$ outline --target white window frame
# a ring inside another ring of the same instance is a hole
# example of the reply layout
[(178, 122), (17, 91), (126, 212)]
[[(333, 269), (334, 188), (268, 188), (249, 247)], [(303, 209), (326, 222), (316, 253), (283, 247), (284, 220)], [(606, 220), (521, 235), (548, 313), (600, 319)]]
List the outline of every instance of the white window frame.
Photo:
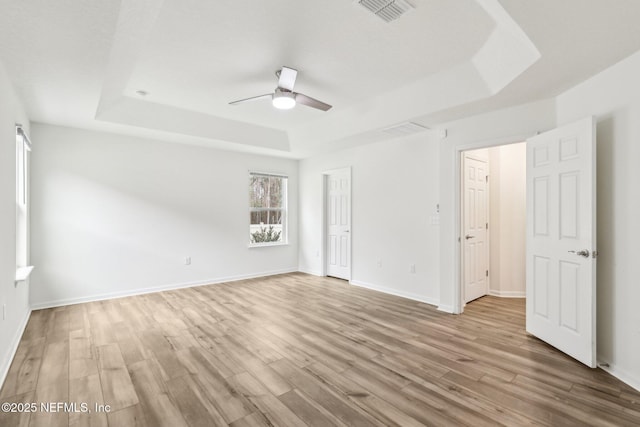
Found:
[(268, 177), (279, 178), (283, 180), (282, 191), (283, 191), (282, 202), (282, 207), (277, 209), (275, 208), (253, 208), (251, 205), (251, 200), (249, 200), (249, 231), (251, 234), (251, 214), (255, 212), (274, 211), (282, 211), (282, 223), (281, 240), (276, 242), (263, 242), (257, 243), (251, 242), (251, 237), (249, 237), (249, 247), (264, 247), (288, 245), (288, 175), (279, 173), (262, 172), (250, 170), (248, 176), (249, 180), (253, 177), (257, 176), (262, 177)]
[(18, 282), (27, 280), (33, 268), (29, 263), (29, 235), (30, 231), (29, 174), (30, 162), (31, 142), (28, 136), (21, 126), (17, 124), (16, 129), (16, 275), (15, 280)]

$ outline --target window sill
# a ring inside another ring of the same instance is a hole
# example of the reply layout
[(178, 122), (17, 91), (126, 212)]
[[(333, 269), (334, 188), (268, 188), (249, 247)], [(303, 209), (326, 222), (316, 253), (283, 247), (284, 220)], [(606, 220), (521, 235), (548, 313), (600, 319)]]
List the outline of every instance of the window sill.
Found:
[(271, 247), (276, 246), (288, 246), (290, 242), (276, 242), (272, 243), (261, 243), (257, 244), (249, 243), (248, 246), (250, 248)]
[(29, 277), (31, 273), (34, 268), (34, 266), (28, 266), (24, 267), (19, 267), (16, 269), (15, 278), (15, 282), (17, 283), (19, 282), (26, 281)]

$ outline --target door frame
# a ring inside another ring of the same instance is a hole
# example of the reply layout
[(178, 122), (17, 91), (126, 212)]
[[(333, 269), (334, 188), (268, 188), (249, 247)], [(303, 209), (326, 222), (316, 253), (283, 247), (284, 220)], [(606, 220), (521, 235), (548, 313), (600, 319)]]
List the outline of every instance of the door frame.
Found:
[(338, 168), (322, 171), (322, 212), (321, 216), (322, 230), (321, 246), (320, 251), (321, 273), (323, 277), (327, 277), (327, 233), (328, 229), (327, 222), (327, 206), (328, 186), (327, 184), (328, 176), (335, 173), (346, 173), (349, 177), (350, 184), (349, 187), (349, 204), (350, 202), (349, 217), (350, 230), (349, 237), (349, 275), (348, 282), (351, 283), (352, 276), (353, 254), (353, 215), (352, 192), (353, 194), (352, 170), (351, 165), (347, 167)]
[(519, 135), (474, 142), (456, 147), (454, 154), (454, 195), (453, 200), (454, 204), (453, 209), (454, 245), (457, 249), (454, 252), (454, 266), (453, 305), (451, 312), (454, 314), (460, 314), (464, 312), (465, 305), (463, 287), (464, 287), (462, 254), (463, 246), (461, 242), (462, 234), (462, 205), (461, 201), (462, 193), (462, 160), (464, 152), (479, 149), (514, 144), (524, 142), (533, 135), (530, 133)]
[[(459, 191), (460, 215), (459, 234), (461, 238), (464, 231), (464, 217), (463, 213), (464, 205), (464, 171), (462, 167), (465, 156), (471, 151), (493, 148), (491, 147), (484, 147), (461, 151), (459, 160), (460, 168), (460, 187)], [(465, 268), (464, 245), (460, 237), (460, 261), (461, 265), (460, 269), (461, 291), (460, 295), (462, 307), (466, 306), (465, 298), (465, 279), (464, 274)], [(491, 199), (489, 181), (486, 182), (486, 203), (485, 207), (486, 211), (485, 215), (488, 223), (491, 223), (490, 212), (490, 203)], [(490, 270), (491, 260), (491, 243), (489, 230), (487, 230), (485, 239), (486, 245), (486, 255), (487, 269)], [(488, 177), (492, 174), (489, 156), (486, 160), (470, 156), (468, 157), (481, 161), (486, 161)], [(490, 294), (491, 280), (491, 273), (486, 277), (487, 289), (485, 296)], [(499, 146), (508, 144), (500, 144)]]

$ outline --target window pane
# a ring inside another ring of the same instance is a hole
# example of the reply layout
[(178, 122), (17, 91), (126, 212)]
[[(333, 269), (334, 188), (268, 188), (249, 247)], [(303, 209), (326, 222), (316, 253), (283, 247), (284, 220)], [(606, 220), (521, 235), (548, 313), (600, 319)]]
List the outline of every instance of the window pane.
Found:
[(251, 226), (250, 231), (250, 243), (260, 243), (279, 242), (283, 242), (282, 227), (280, 226), (276, 226), (272, 225), (268, 226)]
[(284, 178), (279, 177), (259, 176), (251, 176), (249, 188), (250, 204), (251, 207), (273, 208), (279, 208), (283, 206), (283, 186)]
[(259, 175), (250, 175), (249, 186), (250, 212), (250, 239), (251, 243), (280, 242), (284, 240), (284, 231), (285, 233), (284, 221), (286, 217), (285, 213), (286, 189), (286, 177)]
[(16, 240), (16, 267), (26, 267), (28, 264), (28, 235), (29, 227), (28, 190), (28, 153), (24, 137), (17, 131), (16, 140)]
[(250, 212), (250, 224), (254, 225), (255, 224), (260, 224), (262, 221), (263, 223), (260, 212)]
[(269, 189), (268, 193), (270, 198), (269, 203), (269, 207), (281, 207), (283, 198), (282, 195), (282, 188), (283, 178), (277, 178), (271, 177), (269, 180)]
[(281, 225), (283, 217), (283, 211), (278, 209), (271, 210), (267, 210), (255, 211), (250, 212), (250, 224), (277, 224)]

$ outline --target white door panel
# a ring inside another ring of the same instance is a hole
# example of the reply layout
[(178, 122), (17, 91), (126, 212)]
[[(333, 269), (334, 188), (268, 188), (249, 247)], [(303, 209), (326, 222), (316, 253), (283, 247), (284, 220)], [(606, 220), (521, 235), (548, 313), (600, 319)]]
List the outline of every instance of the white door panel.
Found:
[(327, 175), (327, 239), (327, 275), (348, 280), (350, 279), (350, 231), (351, 225), (350, 221), (351, 217), (350, 212), (350, 195), (351, 191), (350, 182), (350, 175), (348, 171), (342, 171)]
[(472, 157), (465, 153), (463, 160), (463, 192), (464, 196), (463, 207), (463, 234), (462, 238), (464, 251), (463, 255), (464, 271), (464, 301), (469, 302), (488, 293), (488, 275), (487, 228), (487, 181), (488, 169), (487, 162)]
[(588, 118), (528, 139), (527, 147), (527, 331), (591, 367), (596, 367), (595, 312), (596, 260), (592, 253), (596, 249), (595, 232), (595, 126), (593, 118)]

